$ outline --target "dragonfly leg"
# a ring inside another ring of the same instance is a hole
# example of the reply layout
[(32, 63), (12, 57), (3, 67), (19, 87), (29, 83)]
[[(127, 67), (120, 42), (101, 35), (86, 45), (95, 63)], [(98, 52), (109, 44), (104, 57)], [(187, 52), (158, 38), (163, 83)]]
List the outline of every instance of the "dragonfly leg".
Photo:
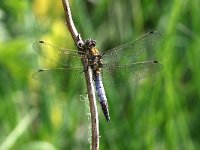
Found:
[(88, 71), (88, 66), (87, 65), (82, 68), (84, 68), (83, 71), (86, 72)]
[(82, 50), (84, 49), (84, 45), (82, 41), (81, 40), (81, 35), (79, 33), (77, 37), (76, 37), (78, 42), (77, 43), (77, 47)]

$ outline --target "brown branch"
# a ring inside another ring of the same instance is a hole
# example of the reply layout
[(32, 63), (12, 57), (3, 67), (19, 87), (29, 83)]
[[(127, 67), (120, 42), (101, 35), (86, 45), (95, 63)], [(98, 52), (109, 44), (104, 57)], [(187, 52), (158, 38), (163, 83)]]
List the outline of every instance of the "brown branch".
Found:
[[(89, 67), (90, 68), (86, 69), (88, 71), (85, 71), (85, 76), (87, 85), (87, 89), (90, 106), (91, 119), (92, 127), (92, 145), (91, 149), (94, 150), (98, 150), (99, 148), (99, 124), (97, 108), (96, 102), (95, 91), (93, 84), (93, 80), (91, 68)], [(78, 35), (80, 35), (76, 29), (76, 28), (73, 22), (70, 9), (68, 0), (62, 0), (63, 5), (65, 13), (66, 20), (67, 26), (73, 39), (77, 46), (80, 43), (84, 44), (83, 43), (82, 38)], [(86, 66), (87, 62), (87, 58), (85, 57), (82, 58), (83, 66)]]

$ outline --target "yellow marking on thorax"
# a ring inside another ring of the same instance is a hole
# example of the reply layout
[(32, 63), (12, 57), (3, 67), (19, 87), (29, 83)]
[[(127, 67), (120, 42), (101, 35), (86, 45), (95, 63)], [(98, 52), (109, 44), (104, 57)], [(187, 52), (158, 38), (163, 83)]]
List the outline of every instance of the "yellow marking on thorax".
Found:
[(101, 73), (101, 69), (99, 67), (96, 71), (97, 74), (100, 74)]
[(100, 54), (99, 53), (98, 49), (94, 47), (94, 48), (91, 49), (91, 53), (96, 56)]

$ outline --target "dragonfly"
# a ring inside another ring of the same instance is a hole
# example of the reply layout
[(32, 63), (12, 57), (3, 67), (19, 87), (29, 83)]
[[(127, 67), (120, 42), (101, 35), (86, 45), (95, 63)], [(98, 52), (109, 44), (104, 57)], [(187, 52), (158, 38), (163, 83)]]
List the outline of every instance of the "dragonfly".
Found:
[[(136, 83), (141, 80), (145, 78), (162, 70), (163, 66), (155, 57), (155, 43), (159, 40), (160, 34), (156, 31), (152, 31), (142, 36), (137, 39), (126, 44), (121, 45), (111, 49), (102, 53), (96, 48), (96, 41), (89, 39), (85, 40), (83, 45), (79, 46), (79, 50), (74, 50), (70, 49), (60, 48), (52, 44), (42, 41), (35, 42), (33, 45), (33, 49), (40, 55), (49, 60), (58, 63), (61, 67), (54, 69), (41, 69), (33, 74), (33, 78), (37, 78), (39, 76), (44, 76), (56, 73), (57, 72), (63, 72), (66, 77), (74, 76), (78, 79), (86, 70), (82, 68), (90, 67), (92, 71), (93, 76), (93, 80), (101, 107), (105, 117), (108, 122), (110, 121), (110, 117), (109, 113), (108, 102), (104, 88), (104, 84), (110, 86), (115, 85), (117, 86)], [(86, 66), (83, 66), (81, 60), (82, 56), (87, 58), (87, 62)]]

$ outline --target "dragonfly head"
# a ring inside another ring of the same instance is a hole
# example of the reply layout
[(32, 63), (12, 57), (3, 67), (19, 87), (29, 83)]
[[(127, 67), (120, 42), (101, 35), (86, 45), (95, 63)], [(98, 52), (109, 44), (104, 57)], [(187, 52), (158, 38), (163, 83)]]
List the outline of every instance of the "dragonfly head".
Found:
[(86, 39), (84, 43), (85, 45), (86, 50), (87, 49), (91, 49), (95, 47), (96, 45), (96, 41), (91, 39), (87, 39), (87, 41)]

